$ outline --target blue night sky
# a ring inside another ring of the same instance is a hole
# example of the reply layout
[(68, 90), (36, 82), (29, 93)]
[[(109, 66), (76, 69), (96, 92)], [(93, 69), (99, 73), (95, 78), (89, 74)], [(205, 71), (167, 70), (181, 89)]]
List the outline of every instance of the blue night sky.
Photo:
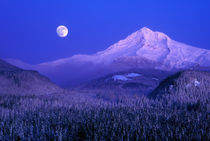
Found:
[[(126, 37), (133, 32), (134, 32), (145, 26), (153, 30), (163, 32), (170, 36), (173, 39), (191, 45), (206, 49), (210, 49), (210, 0), (0, 0), (0, 58), (12, 58), (21, 60), (25, 62), (33, 64), (55, 60), (61, 58), (69, 57), (75, 54), (92, 54), (105, 49), (114, 43)], [(66, 25), (69, 29), (69, 34), (66, 39), (58, 37), (56, 33), (56, 28), (60, 25)]]

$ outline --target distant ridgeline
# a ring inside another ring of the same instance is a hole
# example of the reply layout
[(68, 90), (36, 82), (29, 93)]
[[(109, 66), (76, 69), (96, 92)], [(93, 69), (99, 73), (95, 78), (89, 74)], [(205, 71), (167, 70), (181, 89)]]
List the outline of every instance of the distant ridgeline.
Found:
[(51, 82), (48, 78), (41, 75), (36, 71), (34, 71), (24, 70), (14, 66), (2, 60), (0, 60), (0, 94), (32, 94), (36, 95), (37, 94), (46, 94), (57, 93), (63, 91), (63, 90)]

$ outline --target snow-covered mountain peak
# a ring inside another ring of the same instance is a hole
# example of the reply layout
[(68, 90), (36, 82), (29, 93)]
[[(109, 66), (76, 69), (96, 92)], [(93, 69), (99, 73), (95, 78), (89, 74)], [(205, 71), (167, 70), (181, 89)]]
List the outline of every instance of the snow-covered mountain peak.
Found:
[(171, 39), (165, 34), (160, 32), (153, 31), (148, 28), (144, 27), (128, 36), (128, 37), (112, 45), (105, 50), (99, 52), (95, 54), (89, 55), (78, 54), (70, 57), (57, 60), (49, 62), (42, 63), (38, 65), (31, 66), (17, 61), (8, 61), (11, 63), (19, 67), (26, 69), (35, 69), (49, 77), (56, 82), (60, 83), (65, 84), (72, 82), (73, 84), (74, 79), (82, 82), (86, 77), (86, 80), (98, 77), (112, 72), (143, 68), (144, 69), (153, 69), (170, 70), (185, 69), (201, 67), (210, 67), (210, 50), (201, 49), (178, 42)]
[(169, 40), (170, 38), (165, 34), (160, 32), (154, 31), (153, 31), (150, 29), (146, 27), (144, 27), (139, 30), (135, 32), (126, 38), (125, 40), (139, 40), (137, 41), (141, 40), (141, 41), (143, 40), (145, 42), (157, 41), (162, 40)]
[(166, 56), (169, 51), (168, 46), (168, 41), (172, 40), (169, 37), (163, 33), (159, 32), (155, 32), (151, 30), (148, 28), (144, 27), (128, 36), (128, 37), (111, 46), (107, 49), (103, 51), (97, 53), (97, 57), (98, 55), (100, 59), (98, 61), (102, 60), (104, 62), (110, 62), (119, 57), (126, 56), (140, 56), (144, 58), (148, 58), (153, 61), (161, 62), (165, 56)]
[(169, 37), (165, 34), (161, 32), (153, 31), (150, 29), (146, 27), (144, 27), (137, 31), (139, 34), (139, 36), (143, 36), (145, 40), (158, 40), (165, 39), (169, 39)]
[(109, 48), (104, 51), (100, 52), (97, 53), (100, 54), (105, 54), (103, 53), (110, 54), (112, 52), (119, 51), (121, 49), (129, 48), (133, 48), (134, 50), (143, 47), (145, 44), (147, 47), (151, 47), (150, 44), (155, 44), (164, 42), (165, 44), (170, 38), (168, 36), (163, 33), (159, 32), (155, 32), (146, 27), (144, 27), (139, 30), (133, 33), (126, 38), (109, 47)]
[(209, 62), (210, 58), (210, 51), (208, 50), (197, 48), (177, 42), (169, 38), (166, 34), (159, 32), (155, 32), (151, 30), (148, 28), (144, 27), (128, 36), (128, 37), (111, 46), (105, 50), (97, 53), (96, 55), (97, 57), (96, 62), (100, 63), (103, 62), (103, 64), (109, 64), (116, 60), (123, 57), (123, 61), (131, 57), (142, 58), (148, 59), (148, 60), (162, 64), (168, 68), (168, 69), (177, 68), (185, 68), (191, 66), (197, 65), (198, 64), (202, 66), (209, 66), (210, 64)]

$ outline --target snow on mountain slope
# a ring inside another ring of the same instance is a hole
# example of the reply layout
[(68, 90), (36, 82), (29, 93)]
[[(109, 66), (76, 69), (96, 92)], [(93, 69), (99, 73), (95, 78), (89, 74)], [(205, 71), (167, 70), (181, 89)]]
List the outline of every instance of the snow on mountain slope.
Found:
[(171, 39), (163, 33), (159, 32), (154, 32), (148, 28), (144, 27), (126, 38), (111, 46), (107, 49), (99, 52), (93, 55), (76, 55), (72, 57), (68, 58), (40, 64), (40, 66), (57, 66), (71, 62), (75, 62), (79, 63), (84, 62), (91, 62), (94, 64), (100, 64), (109, 65), (115, 61), (119, 58), (133, 57), (142, 58), (149, 60), (153, 62), (161, 63), (163, 65), (158, 67), (167, 66), (168, 69), (177, 68), (182, 68), (189, 67), (193, 65), (210, 66), (210, 51), (208, 50), (197, 48), (177, 42)]
[(130, 80), (130, 79), (123, 75), (115, 75), (111, 78), (115, 80), (113, 81), (119, 81), (117, 80), (125, 81)]
[[(34, 69), (49, 77), (56, 82), (69, 83), (70, 85), (70, 81), (76, 80), (80, 82), (83, 80), (91, 80), (109, 73), (124, 70), (135, 68), (149, 68), (167, 70), (180, 69), (184, 69), (191, 68), (197, 66), (201, 66), (206, 67), (210, 66), (210, 51), (208, 50), (193, 47), (173, 40), (163, 33), (159, 32), (155, 32), (145, 27), (128, 36), (126, 39), (122, 40), (103, 51), (98, 52), (92, 55), (75, 55), (71, 57), (57, 60), (51, 62), (47, 62), (39, 64), (35, 66), (30, 66)], [(25, 68), (22, 62), (20, 67)], [(8, 61), (17, 66), (19, 65), (12, 62)], [(29, 65), (26, 65), (27, 69), (28, 69)]]
[(100, 61), (109, 62), (109, 63), (119, 57), (125, 57), (125, 58), (130, 56), (137, 57), (141, 57), (147, 59), (151, 61), (157, 62), (162, 64), (162, 66), (157, 66), (160, 68), (167, 66), (167, 69), (191, 67), (193, 65), (210, 66), (210, 52), (209, 50), (201, 49), (186, 45), (182, 43), (177, 42), (171, 39), (166, 35), (162, 33), (158, 32), (154, 32), (151, 30), (147, 28), (142, 28), (142, 29), (132, 34), (125, 39), (113, 45), (104, 51), (96, 53)]
[(133, 94), (137, 94), (141, 95), (144, 94), (146, 95), (150, 93), (158, 86), (160, 82), (172, 74), (174, 73), (160, 70), (150, 69), (132, 69), (134, 70), (130, 70), (113, 73), (106, 75), (97, 79), (91, 81), (85, 84), (78, 87), (79, 89), (90, 90), (106, 90), (122, 92)]
[(169, 38), (165, 34), (157, 32), (152, 32), (150, 29), (146, 28), (142, 28), (142, 29), (134, 33), (129, 36), (124, 40), (122, 40), (115, 44), (110, 47), (104, 51), (100, 52), (97, 53), (97, 55), (106, 60), (112, 60), (118, 57), (124, 56), (122, 57), (129, 56), (140, 56), (144, 58), (146, 58), (153, 61), (161, 61), (165, 54), (168, 54), (167, 44), (166, 43)]

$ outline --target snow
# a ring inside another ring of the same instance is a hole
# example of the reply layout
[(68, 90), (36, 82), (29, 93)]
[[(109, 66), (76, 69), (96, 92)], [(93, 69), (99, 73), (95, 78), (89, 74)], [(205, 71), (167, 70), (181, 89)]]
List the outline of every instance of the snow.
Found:
[(127, 81), (130, 80), (130, 79), (123, 75), (115, 75), (111, 77), (115, 80), (114, 81), (120, 80), (123, 81)]
[(127, 73), (127, 77), (138, 77), (143, 75), (136, 73), (129, 73), (128, 75)]
[(185, 86), (188, 88), (191, 87), (194, 85), (195, 87), (199, 87), (201, 83), (200, 81), (199, 83), (199, 81), (195, 79), (195, 80)]
[[(142, 60), (142, 58), (162, 64), (156, 68), (167, 70), (174, 68), (184, 68), (194, 66), (199, 64), (201, 66), (210, 66), (210, 51), (208, 50), (193, 47), (173, 40), (165, 34), (163, 33), (150, 30), (149, 28), (143, 27), (143, 28), (133, 33), (126, 38), (109, 47), (105, 50), (92, 55), (86, 55), (78, 54), (80, 55), (75, 55), (71, 57), (48, 62), (37, 65), (39, 67), (43, 70), (43, 68), (49, 68), (49, 66), (56, 68), (63, 66), (70, 65), (74, 62), (76, 64), (86, 63), (111, 65), (116, 60), (121, 57), (127, 58), (132, 57), (136, 57), (137, 60)], [(19, 64), (13, 63), (14, 66)], [(24, 68), (23, 66), (20, 67)]]
[(132, 80), (128, 78), (132, 78), (142, 76), (141, 74), (135, 73), (129, 73), (126, 75), (116, 75), (112, 76), (112, 80), (113, 78), (116, 82), (118, 80), (125, 81)]
[(135, 32), (126, 38), (111, 46), (107, 49), (96, 54), (101, 61), (107, 63), (111, 63), (115, 60), (120, 57), (127, 57), (134, 56), (138, 57), (141, 56), (141, 57), (158, 63), (162, 63), (162, 66), (159, 66), (160, 70), (162, 67), (162, 69), (169, 70), (175, 68), (184, 68), (194, 66), (199, 64), (202, 66), (210, 66), (210, 51), (208, 50), (193, 47), (173, 40), (169, 37), (163, 33), (159, 32), (155, 32), (145, 27)]
[(200, 85), (200, 82), (196, 80), (194, 82), (194, 86), (197, 87)]
[[(59, 82), (66, 82), (71, 81), (72, 77), (76, 77), (80, 78), (85, 77), (93, 77), (88, 75), (91, 74), (97, 73), (100, 68), (104, 67), (104, 73), (110, 73), (109, 68), (111, 68), (110, 70), (117, 68), (117, 70), (122, 71), (135, 68), (144, 68), (148, 62), (148, 67), (165, 70), (171, 70), (175, 68), (180, 69), (185, 69), (190, 67), (199, 66), (206, 67), (210, 66), (210, 50), (206, 50), (181, 43), (173, 40), (165, 34), (160, 32), (153, 31), (145, 27), (133, 33), (126, 38), (112, 45), (105, 50), (91, 55), (84, 55), (80, 54), (70, 57), (48, 62), (46, 62), (36, 65), (29, 66), (23, 63), (11, 62), (14, 65), (26, 69), (31, 68), (38, 71), (43, 74), (47, 76), (54, 81)], [(74, 70), (84, 69), (85, 66), (90, 66), (86, 74), (83, 75), (84, 71), (78, 72), (76, 76), (75, 73), (68, 73)], [(112, 79), (121, 80), (127, 80), (132, 77), (126, 76), (117, 76)], [(65, 73), (68, 74), (68, 77), (63, 77)], [(195, 82), (196, 87), (200, 83)]]
[[(122, 40), (115, 44), (111, 46), (107, 49), (103, 51), (97, 53), (97, 56), (98, 54), (99, 58), (103, 58), (103, 62), (110, 62), (119, 57), (126, 56), (139, 56), (147, 58), (154, 61), (160, 61), (160, 58), (162, 61), (162, 58), (166, 56), (169, 51), (168, 51), (166, 42), (170, 38), (166, 35), (162, 33), (158, 32), (154, 32), (151, 30), (145, 27), (135, 32), (126, 38), (127, 39)], [(163, 53), (164, 51), (164, 55)]]
[(159, 79), (154, 77), (151, 79), (158, 81), (159, 81)]

